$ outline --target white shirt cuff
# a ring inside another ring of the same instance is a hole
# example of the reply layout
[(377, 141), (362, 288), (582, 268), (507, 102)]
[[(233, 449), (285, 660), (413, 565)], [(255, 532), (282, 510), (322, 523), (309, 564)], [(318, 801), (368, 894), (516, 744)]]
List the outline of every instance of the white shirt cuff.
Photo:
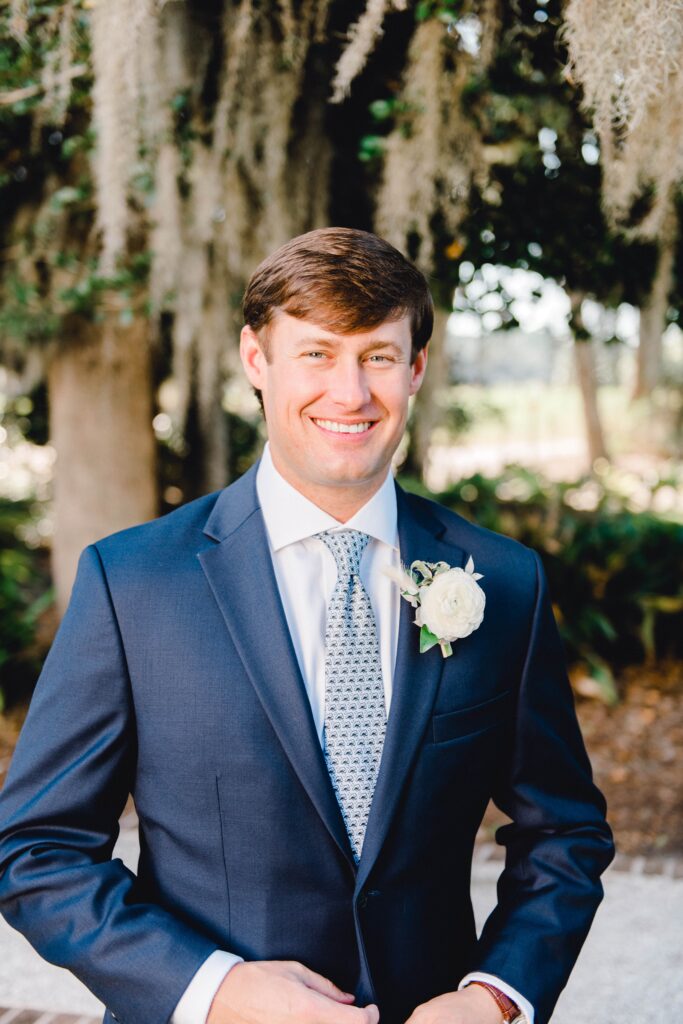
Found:
[(524, 1017), (527, 1024), (534, 1024), (534, 1008), (522, 995), (511, 986), (496, 976), (483, 972), (472, 972), (463, 978), (459, 984), (458, 989), (460, 990), (470, 982), (476, 980), (486, 982), (496, 987), (516, 1003)]
[(217, 949), (203, 963), (193, 977), (178, 1003), (170, 1019), (170, 1024), (205, 1024), (214, 997), (227, 973), (236, 964), (244, 961), (242, 957)]

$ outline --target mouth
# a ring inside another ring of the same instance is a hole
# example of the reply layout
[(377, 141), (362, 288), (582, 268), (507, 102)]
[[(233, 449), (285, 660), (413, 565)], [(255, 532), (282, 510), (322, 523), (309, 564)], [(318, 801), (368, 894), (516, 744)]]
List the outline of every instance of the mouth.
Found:
[(377, 424), (378, 420), (369, 420), (350, 422), (341, 421), (321, 418), (311, 417), (313, 423), (320, 429), (326, 433), (346, 437), (356, 437), (368, 434)]

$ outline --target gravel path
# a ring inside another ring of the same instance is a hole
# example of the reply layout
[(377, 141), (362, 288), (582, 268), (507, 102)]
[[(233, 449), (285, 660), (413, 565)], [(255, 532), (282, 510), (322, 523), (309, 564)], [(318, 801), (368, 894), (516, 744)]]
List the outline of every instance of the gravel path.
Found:
[[(666, 1024), (683, 1018), (683, 880), (678, 870), (655, 874), (620, 870), (615, 864), (604, 877), (606, 895), (568, 985), (559, 1002), (551, 1024), (622, 1024), (626, 1020), (646, 1020), (654, 1024)], [(0, 1024), (90, 1024), (92, 1018), (101, 1017), (102, 1006), (70, 973), (43, 962), (26, 941), (0, 918)], [(495, 883), (502, 864), (484, 855), (476, 858), (473, 875), (473, 897), (479, 926), (495, 903)], [(137, 856), (136, 832), (129, 828), (122, 831), (115, 853), (133, 867)]]

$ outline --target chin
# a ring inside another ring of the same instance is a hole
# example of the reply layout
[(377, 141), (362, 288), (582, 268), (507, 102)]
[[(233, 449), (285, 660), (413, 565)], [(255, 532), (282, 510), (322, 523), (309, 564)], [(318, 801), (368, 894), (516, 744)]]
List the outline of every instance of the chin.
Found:
[(341, 471), (336, 474), (330, 474), (324, 482), (327, 486), (348, 487), (367, 485), (377, 478), (380, 471), (376, 469), (372, 470), (365, 468), (359, 468), (355, 471), (350, 469), (345, 472)]

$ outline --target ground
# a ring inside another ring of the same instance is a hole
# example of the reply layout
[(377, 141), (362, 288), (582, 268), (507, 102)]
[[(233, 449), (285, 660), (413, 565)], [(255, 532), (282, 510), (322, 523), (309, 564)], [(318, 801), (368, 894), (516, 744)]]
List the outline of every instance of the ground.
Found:
[(624, 673), (620, 682), (624, 697), (618, 706), (610, 708), (595, 701), (579, 700), (577, 709), (598, 784), (605, 794), (608, 805), (608, 816), (616, 833), (618, 848), (625, 854), (683, 854), (683, 664), (674, 662), (648, 670), (633, 666)]

